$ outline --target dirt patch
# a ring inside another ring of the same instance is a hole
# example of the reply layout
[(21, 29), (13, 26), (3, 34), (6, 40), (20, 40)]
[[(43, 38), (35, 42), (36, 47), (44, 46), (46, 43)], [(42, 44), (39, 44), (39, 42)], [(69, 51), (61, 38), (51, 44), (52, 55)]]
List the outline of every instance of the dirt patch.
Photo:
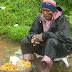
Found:
[(18, 42), (14, 42), (8, 39), (4, 38), (3, 37), (0, 41), (0, 60), (3, 61), (5, 59), (9, 59), (10, 55), (13, 55), (15, 51), (18, 51), (16, 50), (20, 49), (20, 44)]
[(0, 48), (8, 48), (18, 46), (20, 46), (20, 43), (19, 42), (15, 42), (9, 39), (8, 38), (6, 35), (2, 36), (4, 35), (0, 36)]
[(13, 46), (10, 41), (8, 43), (5, 39), (1, 39), (3, 40), (0, 40), (0, 48), (9, 48), (9, 47)]

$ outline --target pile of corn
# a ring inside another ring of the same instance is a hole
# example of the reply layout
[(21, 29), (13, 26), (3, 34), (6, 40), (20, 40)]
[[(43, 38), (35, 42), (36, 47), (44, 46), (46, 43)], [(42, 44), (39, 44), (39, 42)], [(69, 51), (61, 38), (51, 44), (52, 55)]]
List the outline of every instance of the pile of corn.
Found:
[(0, 67), (0, 70), (7, 70), (16, 71), (17, 68), (18, 67), (13, 64), (9, 62), (10, 63), (6, 63)]
[(14, 71), (23, 70), (27, 70), (31, 68), (31, 62), (27, 60), (19, 60), (16, 65), (13, 64), (9, 62), (10, 63), (6, 63), (3, 65), (1, 65), (0, 70), (5, 70)]
[(32, 63), (27, 60), (20, 60), (18, 61), (16, 67), (17, 65), (17, 70), (26, 70), (30, 69), (31, 65), (31, 64)]

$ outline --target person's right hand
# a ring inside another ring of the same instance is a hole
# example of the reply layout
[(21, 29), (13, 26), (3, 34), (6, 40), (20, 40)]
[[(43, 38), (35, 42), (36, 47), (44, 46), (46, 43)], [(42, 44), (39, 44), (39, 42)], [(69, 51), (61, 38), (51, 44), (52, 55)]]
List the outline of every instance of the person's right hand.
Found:
[(40, 42), (42, 39), (42, 34), (37, 34), (33, 36), (31, 40), (31, 43), (33, 43), (33, 46), (37, 46), (35, 45), (40, 44)]

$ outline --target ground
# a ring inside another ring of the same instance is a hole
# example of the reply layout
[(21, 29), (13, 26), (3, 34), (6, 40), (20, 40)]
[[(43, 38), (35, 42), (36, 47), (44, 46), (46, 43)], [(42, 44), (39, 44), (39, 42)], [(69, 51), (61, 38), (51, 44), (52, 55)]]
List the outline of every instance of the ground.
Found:
[(0, 61), (4, 60), (4, 59), (8, 60), (10, 55), (13, 55), (15, 51), (16, 51), (20, 48), (20, 44), (17, 42), (11, 41), (13, 40), (6, 39), (6, 37), (2, 38), (1, 37), (0, 35), (1, 40), (0, 38)]
[[(20, 50), (20, 43), (16, 42), (13, 41), (5, 38), (1, 38), (3, 39), (0, 39), (0, 61), (5, 60), (3, 59), (7, 59), (8, 60), (11, 54), (12, 56), (16, 50), (17, 51), (19, 48)], [(51, 72), (72, 72), (72, 55), (70, 55), (68, 59), (69, 63), (71, 66), (68, 70), (65, 65), (62, 61), (56, 62), (54, 62)]]

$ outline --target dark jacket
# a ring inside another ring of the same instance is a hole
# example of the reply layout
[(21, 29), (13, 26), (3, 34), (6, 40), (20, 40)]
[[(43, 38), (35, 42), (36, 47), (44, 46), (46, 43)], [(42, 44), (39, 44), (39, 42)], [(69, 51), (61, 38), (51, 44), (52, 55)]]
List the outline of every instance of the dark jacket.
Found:
[[(70, 47), (72, 43), (71, 38), (70, 25), (69, 21), (67, 19), (64, 14), (64, 13), (62, 15), (57, 18), (57, 19), (53, 21), (48, 31), (46, 32), (43, 31), (43, 26), (42, 22), (40, 18), (40, 15), (37, 17), (33, 23), (31, 28), (27, 37), (30, 41), (33, 35), (42, 33), (42, 39), (45, 40), (49, 38), (55, 38), (62, 42), (67, 43), (65, 44), (70, 44)], [(62, 7), (58, 6), (57, 5), (57, 9), (60, 11), (64, 12), (64, 11)]]

